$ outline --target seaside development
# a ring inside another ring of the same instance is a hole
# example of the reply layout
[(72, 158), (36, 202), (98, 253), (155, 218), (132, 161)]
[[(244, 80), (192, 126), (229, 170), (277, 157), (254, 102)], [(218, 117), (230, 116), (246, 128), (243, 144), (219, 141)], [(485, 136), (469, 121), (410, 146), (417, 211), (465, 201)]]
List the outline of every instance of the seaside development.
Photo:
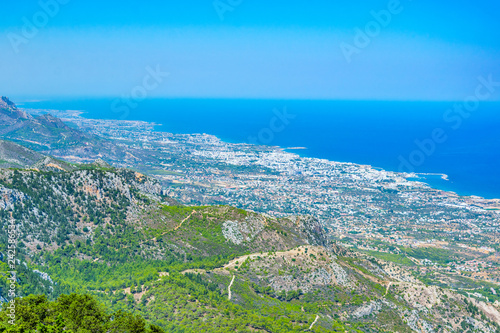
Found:
[[(173, 134), (153, 130), (157, 124), (137, 121), (85, 119), (78, 111), (49, 111), (85, 132), (101, 136), (115, 143), (125, 151), (125, 156), (120, 158), (110, 153), (97, 156), (81, 150), (53, 150), (52, 155), (76, 162), (89, 162), (101, 158), (118, 166), (132, 168), (156, 177), (163, 183), (165, 193), (186, 205), (229, 205), (278, 217), (301, 214), (312, 215), (320, 220), (332, 239), (343, 245), (386, 259), (407, 263), (414, 274), (423, 277), (431, 277), (445, 285), (464, 285), (463, 276), (479, 281), (500, 282), (500, 200), (488, 200), (472, 196), (466, 197), (431, 188), (427, 184), (413, 180), (417, 175), (377, 170), (369, 166), (336, 162), (313, 158), (304, 158), (276, 147), (226, 143), (211, 135), (203, 134)], [(47, 112), (43, 110), (26, 110), (33, 114)]]
[[(465, 197), (433, 189), (418, 180), (418, 175), (390, 172), (362, 165), (302, 157), (278, 147), (226, 143), (207, 134), (179, 135), (154, 131), (155, 123), (84, 119), (77, 111), (51, 111), (58, 118), (41, 110), (20, 110), (6, 97), (0, 98), (0, 213), (4, 227), (12, 220), (18, 227), (16, 250), (19, 260), (17, 265), (19, 310), (32, 313), (27, 303), (38, 306), (38, 296), (64, 303), (70, 298), (83, 306), (93, 299), (103, 303), (111, 314), (124, 309), (131, 315), (136, 313), (156, 327), (139, 332), (185, 331), (312, 332), (338, 331), (353, 332), (446, 332), (477, 331), (493, 333), (500, 329), (499, 225), (498, 200)], [(2, 267), (0, 289), (8, 290), (5, 260), (7, 247), (0, 249)], [(0, 291), (0, 304), (13, 298)], [(8, 325), (4, 312), (0, 311), (0, 325)], [(15, 316), (24, 319), (22, 311)]]

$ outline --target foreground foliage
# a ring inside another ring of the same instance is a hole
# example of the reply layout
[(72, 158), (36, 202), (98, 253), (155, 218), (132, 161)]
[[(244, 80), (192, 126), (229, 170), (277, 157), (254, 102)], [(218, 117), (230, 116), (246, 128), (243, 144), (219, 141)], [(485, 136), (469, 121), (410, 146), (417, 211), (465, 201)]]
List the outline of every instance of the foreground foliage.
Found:
[(0, 313), (0, 332), (68, 332), (88, 332), (99, 333), (103, 332), (142, 333), (163, 333), (162, 329), (154, 325), (147, 325), (144, 318), (121, 311), (111, 312), (105, 308), (91, 296), (73, 294), (69, 295), (62, 295), (55, 301), (48, 301), (44, 295), (33, 295), (20, 299), (15, 299), (15, 322), (8, 315), (7, 303)]

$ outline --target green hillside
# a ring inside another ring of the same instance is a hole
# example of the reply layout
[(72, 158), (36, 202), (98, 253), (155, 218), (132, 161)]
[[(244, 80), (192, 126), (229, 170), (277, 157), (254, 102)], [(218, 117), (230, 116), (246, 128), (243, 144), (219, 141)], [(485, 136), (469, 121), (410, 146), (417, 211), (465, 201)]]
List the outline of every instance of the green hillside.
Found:
[[(9, 269), (7, 264), (8, 224), (17, 225), (16, 248), (19, 262), (16, 266), (18, 296), (25, 297), (17, 302), (27, 309), (36, 307), (47, 313), (42, 325), (75, 329), (66, 311), (58, 314), (59, 304), (68, 300), (65, 296), (76, 292), (75, 307), (98, 306), (104, 318), (95, 332), (107, 332), (120, 316), (112, 313), (130, 313), (140, 325), (140, 331), (123, 327), (123, 332), (155, 331), (153, 324), (168, 332), (411, 332), (426, 324), (437, 332), (469, 329), (470, 322), (463, 318), (473, 318), (486, 333), (499, 329), (478, 304), (450, 290), (426, 285), (407, 272), (406, 265), (347, 250), (334, 244), (328, 239), (320, 222), (309, 216), (293, 216), (280, 219), (227, 206), (182, 206), (164, 195), (158, 181), (131, 170), (113, 168), (102, 162), (76, 166), (69, 170), (0, 169), (0, 217), (2, 232), (0, 236), (1, 269), (0, 280), (1, 296), (7, 301)], [(7, 320), (4, 309), (0, 321), (5, 329)], [(28, 295), (45, 295), (49, 301)], [(424, 317), (421, 312), (422, 305), (426, 309)]]

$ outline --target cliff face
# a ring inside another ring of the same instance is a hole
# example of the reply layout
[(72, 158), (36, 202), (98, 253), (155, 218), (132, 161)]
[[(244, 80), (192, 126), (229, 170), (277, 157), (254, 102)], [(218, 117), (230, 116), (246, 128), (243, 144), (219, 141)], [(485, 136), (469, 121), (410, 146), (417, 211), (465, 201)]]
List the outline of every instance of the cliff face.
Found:
[(15, 107), (14, 103), (10, 101), (7, 97), (3, 96), (1, 97), (0, 98), (0, 108)]
[(331, 246), (331, 242), (330, 242), (322, 225), (317, 219), (311, 216), (294, 216), (287, 219), (296, 226), (296, 228), (303, 231), (305, 236), (308, 240), (310, 245), (314, 245), (323, 246), (327, 248)]
[(222, 232), (225, 239), (229, 242), (239, 245), (252, 244), (251, 248), (260, 244), (262, 250), (267, 251), (271, 246), (278, 250), (286, 250), (295, 246), (308, 245), (316, 245), (329, 247), (330, 243), (318, 220), (310, 216), (294, 216), (287, 218), (275, 219), (258, 214), (248, 213), (246, 217), (232, 220), (225, 221), (222, 225)]

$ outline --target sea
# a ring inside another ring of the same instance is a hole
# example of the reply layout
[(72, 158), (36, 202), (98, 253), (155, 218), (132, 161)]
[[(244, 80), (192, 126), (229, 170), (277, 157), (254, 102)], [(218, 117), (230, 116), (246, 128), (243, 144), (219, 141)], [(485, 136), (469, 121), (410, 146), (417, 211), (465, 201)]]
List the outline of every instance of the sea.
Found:
[(369, 165), (386, 170), (418, 173), (417, 178), (435, 188), (454, 192), (461, 195), (474, 195), (490, 199), (500, 198), (500, 102), (482, 102), (477, 105), (465, 105), (461, 102), (407, 102), (363, 101), (276, 100), (214, 99), (145, 99), (140, 101), (120, 99), (55, 98), (50, 100), (28, 101), (18, 101), (18, 105), (23, 108), (66, 110), (79, 110), (83, 112), (82, 117), (100, 119), (140, 120), (157, 123), (155, 130), (181, 134), (204, 133), (215, 135), (225, 142), (262, 144), (282, 147), (303, 157), (314, 157), (337, 161)]

